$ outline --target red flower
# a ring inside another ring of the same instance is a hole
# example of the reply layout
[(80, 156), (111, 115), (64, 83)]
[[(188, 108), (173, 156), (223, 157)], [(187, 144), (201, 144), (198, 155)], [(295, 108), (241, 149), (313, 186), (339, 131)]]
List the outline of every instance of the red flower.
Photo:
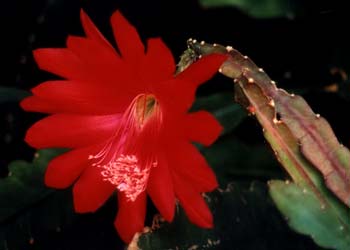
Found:
[(70, 151), (52, 160), (46, 170), (45, 181), (47, 186), (55, 188), (66, 188), (74, 183), (73, 191), (75, 211), (83, 213), (96, 211), (116, 190), (118, 194), (118, 204), (119, 208), (115, 222), (115, 227), (124, 241), (129, 243), (135, 233), (143, 229), (146, 205), (147, 193), (166, 221), (173, 221), (176, 197), (192, 223), (205, 228), (210, 228), (213, 224), (212, 215), (200, 193), (217, 188), (216, 178), (203, 157), (191, 143), (195, 141), (209, 146), (218, 136), (222, 128), (209, 113), (203, 111), (187, 114), (194, 100), (196, 88), (215, 73), (226, 57), (221, 55), (212, 55), (203, 58), (174, 78), (175, 65), (171, 52), (159, 38), (148, 39), (146, 52), (137, 32), (117, 10), (110, 19), (120, 53), (119, 54), (97, 29), (87, 15), (82, 10), (81, 20), (87, 37), (68, 36), (66, 49), (39, 49), (34, 51), (34, 57), (40, 68), (66, 79), (59, 81), (48, 81), (32, 89), (33, 96), (27, 98), (20, 103), (25, 110), (52, 114), (33, 125), (27, 132), (26, 141), (35, 148), (59, 147), (70, 148)]

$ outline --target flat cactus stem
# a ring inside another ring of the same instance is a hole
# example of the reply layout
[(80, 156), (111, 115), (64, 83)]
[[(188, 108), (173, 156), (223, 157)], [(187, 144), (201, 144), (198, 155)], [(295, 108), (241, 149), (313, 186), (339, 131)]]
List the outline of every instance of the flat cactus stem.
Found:
[(282, 89), (277, 88), (276, 85), (262, 69), (257, 67), (250, 59), (231, 47), (225, 47), (220, 45), (204, 43), (204, 42), (199, 43), (195, 40), (190, 39), (188, 42), (189, 47), (197, 57), (213, 53), (221, 53), (231, 55), (228, 59), (221, 67), (219, 72), (235, 80), (241, 91), (239, 91), (249, 103), (248, 110), (252, 113), (254, 113), (264, 129), (264, 135), (269, 142), (276, 153), (277, 157), (296, 183), (300, 185), (306, 185), (312, 188), (317, 193), (316, 187), (320, 186), (319, 181), (311, 166), (304, 158), (305, 157), (315, 167), (321, 172), (328, 188), (344, 203), (350, 207), (350, 153), (348, 149), (339, 143), (327, 121), (319, 115), (316, 115), (302, 97), (289, 93)]
[[(308, 188), (301, 188), (297, 184), (290, 182), (285, 182), (278, 180), (268, 182), (270, 194), (279, 210), (288, 218), (287, 223), (297, 232), (311, 236), (317, 244), (328, 249), (349, 250), (350, 242), (350, 222), (348, 213), (342, 214), (337, 210), (329, 206), (321, 206), (318, 199)], [(338, 218), (343, 218), (342, 220)]]

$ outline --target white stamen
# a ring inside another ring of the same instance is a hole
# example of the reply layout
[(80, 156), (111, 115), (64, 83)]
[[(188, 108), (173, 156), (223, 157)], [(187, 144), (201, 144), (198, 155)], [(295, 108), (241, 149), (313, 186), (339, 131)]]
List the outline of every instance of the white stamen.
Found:
[(137, 157), (134, 155), (120, 155), (117, 159), (104, 165), (97, 166), (102, 169), (101, 172), (104, 181), (108, 181), (112, 184), (116, 186), (118, 190), (124, 192), (126, 197), (132, 201), (135, 201), (139, 194), (143, 192), (146, 188), (151, 168), (157, 166), (157, 162), (155, 162), (146, 166), (141, 171), (138, 161)]

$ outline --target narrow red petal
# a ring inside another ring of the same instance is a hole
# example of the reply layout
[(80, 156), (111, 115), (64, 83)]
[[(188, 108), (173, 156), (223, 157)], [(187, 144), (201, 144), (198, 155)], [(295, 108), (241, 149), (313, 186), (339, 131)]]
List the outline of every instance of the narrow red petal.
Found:
[(48, 48), (46, 49), (37, 49), (33, 51), (34, 58), (38, 65), (40, 69), (44, 70), (62, 77), (68, 79), (80, 80), (84, 80), (88, 81), (89, 79), (88, 71), (84, 65), (75, 54), (73, 54), (70, 50), (66, 49), (59, 49), (55, 48), (55, 49)]
[(78, 180), (74, 185), (73, 189), (73, 193), (74, 205), (75, 211), (79, 213), (94, 212), (104, 204), (115, 190), (115, 186), (109, 182), (102, 179), (101, 169), (96, 166), (90, 165), (83, 173)]
[(205, 159), (195, 147), (191, 144), (187, 142), (178, 142), (172, 141), (173, 145), (168, 150), (168, 158), (169, 166), (172, 172), (176, 172), (180, 176), (182, 176), (183, 180), (191, 184), (193, 188), (199, 192), (208, 192), (213, 190), (218, 187), (218, 183), (216, 177), (214, 173), (207, 163)]
[(132, 64), (138, 63), (138, 62), (144, 55), (145, 50), (142, 42), (134, 26), (132, 26), (118, 10), (111, 16), (111, 22), (115, 38), (120, 52), (123, 58), (127, 61)]
[(227, 58), (227, 56), (222, 54), (211, 54), (206, 56), (205, 56), (200, 59), (196, 62), (191, 65), (185, 70), (179, 74), (176, 78), (178, 79), (182, 79), (192, 83), (196, 87), (201, 84), (207, 81), (216, 74), (219, 68)]
[(197, 225), (203, 228), (213, 228), (213, 218), (211, 212), (208, 207), (206, 203), (200, 193), (193, 188), (189, 183), (183, 180), (178, 176), (174, 173), (173, 178), (175, 187), (175, 191), (176, 195), (179, 200), (181, 205), (184, 209), (189, 219), (192, 223)]
[(158, 99), (163, 109), (165, 110), (164, 113), (179, 114), (185, 114), (189, 110), (193, 103), (195, 99), (195, 95), (196, 89), (191, 83), (183, 80), (175, 79), (171, 79), (173, 80), (166, 81), (154, 86), (154, 92)]
[(38, 97), (58, 105), (59, 104), (61, 112), (103, 115), (104, 114), (113, 114), (123, 112), (126, 107), (130, 104), (130, 102), (134, 97), (134, 93), (130, 92), (124, 92), (123, 95), (113, 91), (102, 88), (98, 85), (88, 85), (73, 81), (49, 81), (43, 83), (32, 89), (33, 94)]
[(127, 64), (117, 55), (116, 51), (112, 51), (99, 43), (91, 39), (73, 36), (69, 36), (67, 40), (67, 46), (69, 50), (70, 50), (82, 60), (88, 69), (89, 73), (91, 77), (90, 81), (94, 81), (99, 84), (103, 82), (105, 87), (113, 87), (117, 84), (123, 84), (130, 85), (135, 79), (132, 72)]
[(148, 182), (147, 191), (152, 200), (154, 204), (157, 208), (164, 219), (170, 222), (174, 219), (175, 205), (175, 195), (172, 180), (166, 160), (159, 156), (157, 166), (152, 168)]
[(20, 103), (21, 108), (26, 111), (32, 111), (46, 113), (57, 113), (62, 111), (61, 106), (56, 104), (51, 103), (49, 100), (46, 100), (35, 96), (31, 96), (22, 100)]
[(175, 62), (171, 52), (160, 38), (153, 38), (148, 40), (147, 52), (142, 63), (141, 62), (141, 67), (140, 76), (147, 82), (154, 82), (167, 80), (172, 78), (175, 71)]
[(45, 176), (45, 184), (50, 187), (55, 188), (66, 188), (70, 186), (80, 175), (85, 168), (90, 164), (88, 159), (89, 155), (93, 154), (99, 151), (102, 145), (95, 145), (88, 147), (72, 150), (57, 157), (52, 160), (49, 164), (46, 171)]
[(82, 8), (81, 10), (80, 15), (82, 25), (86, 35), (90, 38), (96, 41), (105, 46), (113, 51), (114, 51), (114, 48), (113, 47), (105, 38), (94, 24), (89, 17)]
[(39, 121), (32, 126), (27, 132), (25, 140), (30, 145), (35, 148), (47, 148), (52, 147), (73, 148), (86, 146), (98, 143), (112, 136), (116, 129), (120, 121), (120, 115), (98, 116), (77, 115), (65, 114), (55, 114)]
[(103, 66), (112, 67), (114, 66), (116, 70), (120, 67), (123, 67), (122, 63), (123, 63), (115, 51), (112, 52), (111, 50), (106, 48), (97, 42), (88, 38), (73, 36), (68, 36), (67, 41), (67, 48), (75, 54), (81, 59), (95, 66), (99, 66), (99, 68), (103, 68)]
[(214, 142), (217, 139), (223, 128), (215, 118), (209, 113), (205, 111), (198, 111), (200, 112), (191, 113), (186, 115), (184, 123), (185, 127), (185, 132), (188, 139), (194, 142), (198, 142), (206, 146), (208, 146)]
[(119, 234), (121, 238), (124, 242), (129, 243), (132, 239), (135, 233), (143, 231), (145, 217), (146, 213), (146, 193), (144, 192), (139, 195), (137, 199), (133, 202), (128, 200), (122, 192), (118, 192), (118, 211), (116, 219), (114, 225)]
[(76, 99), (69, 94), (61, 97), (60, 95), (55, 95), (55, 93), (48, 90), (49, 95), (41, 94), (38, 96), (32, 96), (28, 97), (21, 101), (20, 106), (26, 111), (48, 113), (48, 114), (59, 113), (84, 114), (89, 115), (101, 115), (118, 113), (123, 111), (123, 105), (120, 109), (116, 108), (104, 108), (100, 105), (96, 105), (92, 102), (85, 102), (82, 100)]

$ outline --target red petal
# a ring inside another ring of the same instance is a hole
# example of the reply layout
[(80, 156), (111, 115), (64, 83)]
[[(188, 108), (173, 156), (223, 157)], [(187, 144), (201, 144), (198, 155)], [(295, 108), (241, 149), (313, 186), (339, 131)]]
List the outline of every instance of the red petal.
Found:
[(115, 38), (120, 52), (123, 58), (130, 63), (134, 65), (138, 63), (140, 59), (144, 56), (144, 46), (139, 36), (135, 27), (130, 24), (119, 11), (115, 11), (111, 18), (111, 22)]
[(94, 81), (99, 84), (102, 82), (106, 88), (115, 87), (118, 82), (120, 86), (130, 85), (133, 81), (135, 81), (133, 72), (129, 68), (128, 64), (121, 60), (117, 54), (116, 51), (112, 51), (104, 46), (93, 40), (81, 37), (69, 36), (67, 40), (67, 46), (69, 50), (70, 50), (79, 57), (89, 69), (89, 74)]
[(115, 132), (120, 120), (120, 115), (100, 116), (89, 116), (65, 114), (56, 114), (43, 119), (36, 123), (27, 131), (26, 138), (26, 142), (35, 148), (61, 147), (64, 148), (73, 148), (86, 146), (98, 143), (110, 137)]
[(34, 96), (31, 96), (24, 99), (20, 102), (20, 106), (26, 111), (32, 111), (46, 113), (56, 113), (61, 112), (61, 106), (56, 104), (50, 103), (50, 101), (48, 100), (42, 99), (38, 97)]
[(45, 176), (45, 184), (50, 187), (55, 188), (66, 188), (70, 186), (79, 176), (85, 168), (90, 164), (88, 159), (89, 155), (94, 154), (101, 149), (101, 145), (95, 145), (88, 147), (72, 150), (57, 157), (52, 160), (49, 164), (46, 171)]
[(227, 58), (227, 55), (219, 54), (211, 54), (201, 58), (201, 59), (191, 65), (185, 70), (179, 74), (176, 78), (178, 79), (182, 79), (192, 83), (195, 87), (209, 80), (217, 72), (219, 68)]
[(194, 189), (192, 187), (189, 183), (183, 180), (178, 176), (174, 173), (173, 177), (175, 188), (175, 193), (179, 200), (181, 205), (184, 209), (190, 221), (195, 224), (201, 227), (206, 228), (213, 228), (213, 218), (211, 212), (208, 207), (206, 203), (200, 193)]
[(137, 199), (133, 202), (128, 200), (122, 192), (118, 192), (118, 211), (116, 219), (114, 224), (121, 238), (124, 242), (129, 243), (132, 239), (136, 232), (140, 232), (143, 230), (146, 211), (146, 193), (144, 192), (139, 195)]
[(173, 220), (175, 209), (175, 197), (173, 185), (170, 173), (168, 167), (167, 162), (163, 158), (158, 158), (158, 164), (156, 167), (152, 168), (148, 182), (147, 191), (152, 200), (154, 204), (158, 209), (160, 213), (166, 220), (170, 222)]
[(74, 185), (73, 191), (74, 205), (75, 211), (79, 213), (94, 212), (103, 205), (115, 190), (115, 186), (109, 182), (102, 180), (101, 169), (95, 166), (89, 166), (83, 173), (78, 180)]
[(75, 113), (92, 114), (102, 115), (105, 114), (113, 114), (123, 112), (133, 99), (135, 94), (130, 92), (121, 94), (110, 89), (105, 89), (98, 86), (85, 85), (78, 82), (68, 81), (50, 81), (43, 83), (32, 89), (32, 91), (35, 95), (52, 103), (59, 104), (61, 112)]
[(59, 49), (55, 48), (55, 49), (48, 48), (46, 49), (38, 49), (33, 51), (34, 58), (38, 65), (40, 69), (44, 70), (68, 79), (83, 80), (89, 81), (88, 71), (83, 63), (79, 59), (77, 56), (67, 49)]
[(213, 116), (209, 113), (205, 111), (198, 111), (200, 112), (191, 113), (186, 115), (185, 122), (185, 131), (188, 139), (194, 142), (198, 142), (202, 144), (207, 146), (213, 143), (218, 137), (223, 128)]
[(215, 175), (211, 168), (208, 165), (205, 159), (192, 144), (185, 142), (172, 142), (173, 145), (168, 150), (169, 163), (171, 171), (176, 173), (180, 176), (182, 176), (184, 181), (186, 181), (192, 185), (194, 189), (200, 192), (208, 192), (214, 190), (218, 185)]
[[(164, 103), (172, 109), (171, 114), (175, 111), (182, 112), (186, 112), (192, 105), (195, 97), (195, 93), (197, 89), (198, 85), (204, 82), (213, 76), (224, 61), (228, 57), (225, 55), (213, 54), (204, 57), (190, 66), (183, 72), (178, 75), (175, 79), (164, 82), (155, 86), (155, 90), (156, 94), (161, 100)], [(173, 98), (169, 98), (170, 95)]]
[(160, 104), (165, 111), (162, 113), (168, 113), (175, 114), (173, 113), (181, 114), (185, 114), (190, 108), (194, 102), (196, 89), (192, 84), (183, 80), (173, 79), (154, 86), (154, 92), (159, 100)]
[(175, 64), (174, 59), (170, 50), (166, 46), (160, 38), (153, 38), (148, 40), (147, 52), (141, 65), (141, 70), (140, 74), (145, 81), (146, 82), (154, 82), (167, 80), (172, 78), (175, 71)]
[(103, 68), (102, 66), (113, 65), (117, 68), (123, 66), (122, 61), (119, 57), (116, 52), (106, 48), (94, 40), (82, 37), (72, 36), (68, 36), (67, 41), (67, 48), (72, 51), (81, 59), (96, 66)]
[(81, 9), (80, 16), (82, 25), (86, 35), (90, 38), (94, 40), (99, 42), (99, 43), (104, 45), (114, 51), (114, 49), (112, 46), (105, 38), (94, 24), (89, 17), (84, 11), (85, 10)]

